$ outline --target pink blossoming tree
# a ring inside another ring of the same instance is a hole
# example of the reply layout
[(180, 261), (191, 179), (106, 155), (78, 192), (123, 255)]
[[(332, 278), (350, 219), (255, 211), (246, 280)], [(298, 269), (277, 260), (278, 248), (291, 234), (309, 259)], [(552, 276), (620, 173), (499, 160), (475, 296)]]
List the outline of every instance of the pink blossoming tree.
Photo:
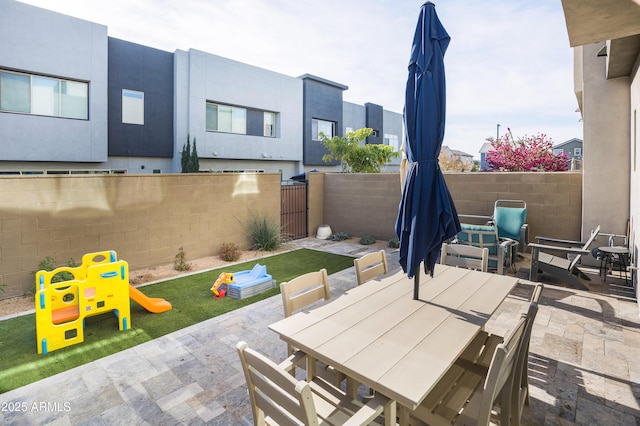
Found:
[(487, 138), (493, 148), (486, 153), (486, 160), (492, 170), (499, 171), (564, 171), (568, 170), (569, 160), (567, 156), (563, 153), (554, 156), (552, 149), (552, 141), (544, 134), (539, 133), (535, 136), (525, 136), (515, 141), (510, 129), (508, 129), (508, 133), (498, 140), (491, 138)]

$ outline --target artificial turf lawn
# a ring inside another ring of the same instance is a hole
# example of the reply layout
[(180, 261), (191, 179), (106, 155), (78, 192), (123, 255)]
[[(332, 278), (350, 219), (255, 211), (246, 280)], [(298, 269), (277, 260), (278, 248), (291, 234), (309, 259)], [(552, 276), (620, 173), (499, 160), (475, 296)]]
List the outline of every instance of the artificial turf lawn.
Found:
[[(37, 355), (35, 313), (0, 321), (0, 393), (5, 392), (148, 341), (188, 326), (245, 306), (279, 293), (279, 283), (287, 281), (299, 275), (324, 268), (331, 274), (347, 268), (353, 265), (353, 258), (309, 249), (299, 249), (293, 251), (170, 280), (139, 288), (146, 296), (163, 298), (171, 302), (173, 309), (160, 314), (151, 314), (131, 300), (131, 329), (119, 332), (116, 318), (110, 313), (86, 318), (83, 343), (56, 350), (46, 355)], [(276, 280), (276, 288), (243, 300), (229, 298), (214, 299), (210, 289), (220, 272), (235, 272), (251, 269), (257, 263), (265, 265), (269, 274)]]

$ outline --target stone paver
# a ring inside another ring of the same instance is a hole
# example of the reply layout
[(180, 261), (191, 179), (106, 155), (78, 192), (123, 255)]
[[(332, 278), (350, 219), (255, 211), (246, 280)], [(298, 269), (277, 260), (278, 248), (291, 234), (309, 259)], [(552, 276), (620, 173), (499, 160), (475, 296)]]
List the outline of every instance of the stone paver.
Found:
[[(41, 424), (72, 425), (150, 424), (175, 425), (181, 424), (252, 425), (250, 403), (235, 346), (241, 339), (278, 362), (286, 357), (286, 346), (266, 326), (282, 318), (283, 312), (280, 296), (275, 296), (246, 307), (192, 326), (94, 362), (0, 395), (0, 424), (15, 425)], [(610, 276), (604, 286), (594, 285), (590, 293), (546, 284), (531, 338), (529, 367), (531, 402), (523, 414), (523, 425), (597, 425), (640, 425), (640, 326), (637, 303), (632, 299), (633, 293)], [(487, 324), (488, 331), (505, 335), (526, 307), (533, 285), (523, 280)], [(378, 248), (306, 238), (295, 242), (297, 246), (356, 256), (361, 256)], [(355, 271), (350, 268), (330, 276), (332, 299), (355, 284)], [(392, 273), (399, 269), (396, 252), (387, 249)], [(528, 266), (525, 257), (517, 276), (527, 278)]]

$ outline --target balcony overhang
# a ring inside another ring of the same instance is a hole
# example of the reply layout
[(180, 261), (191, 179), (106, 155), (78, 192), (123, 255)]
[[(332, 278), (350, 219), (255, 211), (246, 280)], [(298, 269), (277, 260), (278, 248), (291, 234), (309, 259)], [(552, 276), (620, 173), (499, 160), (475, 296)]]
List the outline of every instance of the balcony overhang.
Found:
[(633, 36), (610, 40), (607, 41), (606, 49), (607, 59), (607, 79), (618, 78), (616, 77), (630, 76), (637, 57), (640, 52), (640, 35)]
[(571, 47), (600, 42), (607, 41), (606, 48), (601, 54), (607, 56), (607, 79), (629, 76), (640, 50), (640, 0), (562, 0), (569, 39)]

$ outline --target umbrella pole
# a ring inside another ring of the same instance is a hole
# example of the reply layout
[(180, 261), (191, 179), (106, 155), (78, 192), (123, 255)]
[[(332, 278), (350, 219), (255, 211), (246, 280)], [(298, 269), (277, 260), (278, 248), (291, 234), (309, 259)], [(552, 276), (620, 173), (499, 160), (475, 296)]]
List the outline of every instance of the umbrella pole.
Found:
[(419, 299), (419, 295), (420, 275), (420, 271), (418, 267), (418, 270), (415, 276), (414, 277), (414, 297), (413, 295), (414, 300), (418, 300)]

